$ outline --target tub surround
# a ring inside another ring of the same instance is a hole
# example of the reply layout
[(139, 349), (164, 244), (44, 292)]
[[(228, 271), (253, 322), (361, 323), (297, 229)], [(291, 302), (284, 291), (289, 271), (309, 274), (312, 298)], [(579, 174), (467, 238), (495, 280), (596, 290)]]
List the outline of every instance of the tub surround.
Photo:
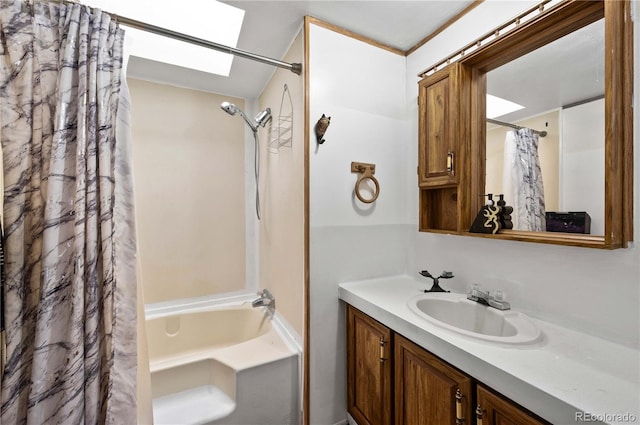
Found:
[[(132, 122), (134, 182), (139, 252), (145, 303), (155, 303), (246, 290), (250, 277), (246, 269), (250, 242), (242, 212), (252, 209), (245, 205), (244, 168), (245, 161), (244, 124), (241, 120), (233, 120), (218, 106), (225, 101), (232, 102), (244, 110), (247, 106), (243, 99), (171, 86), (137, 79), (128, 78), (132, 101)], [(167, 194), (171, 194), (172, 202), (166, 202)]]
[[(468, 374), (549, 421), (558, 424), (580, 423), (575, 413), (584, 412), (595, 416), (604, 415), (605, 421), (591, 423), (640, 423), (639, 351), (544, 321), (533, 319), (545, 335), (542, 340), (530, 345), (507, 347), (466, 337), (439, 327), (421, 318), (409, 309), (406, 301), (425, 290), (425, 283), (404, 275), (341, 283), (339, 287), (339, 298)], [(636, 419), (623, 421), (615, 419), (617, 415), (629, 414)]]

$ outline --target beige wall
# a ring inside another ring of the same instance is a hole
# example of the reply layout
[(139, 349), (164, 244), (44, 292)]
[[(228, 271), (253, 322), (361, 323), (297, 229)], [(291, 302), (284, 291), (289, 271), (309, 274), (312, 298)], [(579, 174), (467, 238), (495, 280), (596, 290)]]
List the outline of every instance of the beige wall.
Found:
[[(559, 110), (556, 110), (514, 123), (521, 126), (548, 132), (547, 136), (539, 139), (539, 154), (543, 178), (545, 199), (545, 211), (559, 211), (559, 205)], [(487, 131), (486, 189), (486, 193), (492, 193), (496, 195), (503, 193), (502, 184), (504, 149), (504, 144), (506, 133), (511, 128), (495, 126), (490, 124)], [(508, 205), (512, 204), (512, 200), (505, 199)], [(494, 200), (499, 199), (495, 195)]]
[(241, 290), (245, 290), (245, 202), (244, 169), (244, 121), (238, 117), (231, 117), (219, 108), (222, 101), (230, 101), (243, 108), (244, 100), (133, 79), (129, 79), (132, 107), (132, 122), (136, 208), (140, 257), (145, 303), (151, 303)]
[[(277, 309), (290, 324), (299, 335), (303, 335), (304, 287), (304, 166), (304, 93), (303, 76), (298, 76), (287, 70), (278, 69), (259, 99), (259, 110), (270, 106), (273, 116), (272, 127), (277, 126), (284, 85), (287, 84), (293, 104), (293, 136), (291, 146), (269, 149), (269, 125), (259, 133), (262, 162), (260, 172), (260, 191), (262, 210), (262, 219), (259, 224), (260, 287), (269, 288), (275, 297)], [(301, 32), (295, 40), (284, 60), (288, 62), (303, 62), (303, 37)], [(288, 97), (286, 96), (282, 112), (286, 115), (290, 110)]]

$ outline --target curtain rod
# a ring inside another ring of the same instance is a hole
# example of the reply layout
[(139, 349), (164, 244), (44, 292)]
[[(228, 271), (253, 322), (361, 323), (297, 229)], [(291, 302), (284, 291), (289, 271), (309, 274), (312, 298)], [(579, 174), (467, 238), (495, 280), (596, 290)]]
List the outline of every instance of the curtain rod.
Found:
[[(302, 63), (289, 63), (263, 56), (239, 49), (227, 46), (167, 29), (105, 11), (102, 12), (109, 14), (116, 22), (137, 29), (185, 42), (207, 48), (260, 62), (289, 70), (295, 74), (300, 75), (302, 70)], [(51, 0), (55, 2), (67, 4), (81, 4), (75, 1), (63, 0)]]
[[(509, 123), (487, 118), (486, 121), (489, 123), (495, 124), (497, 125), (509, 127), (518, 130), (524, 128), (528, 128)], [(537, 134), (541, 137), (546, 137), (547, 135), (547, 131), (540, 131), (532, 129), (530, 129), (533, 133)]]

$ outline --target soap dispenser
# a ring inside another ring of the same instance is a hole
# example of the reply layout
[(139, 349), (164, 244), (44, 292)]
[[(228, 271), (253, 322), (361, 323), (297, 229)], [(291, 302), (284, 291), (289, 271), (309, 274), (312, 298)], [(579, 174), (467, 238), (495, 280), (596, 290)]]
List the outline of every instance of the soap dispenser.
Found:
[(499, 200), (497, 201), (497, 205), (500, 209), (499, 216), (499, 221), (502, 229), (512, 229), (513, 225), (511, 215), (513, 211), (513, 207), (506, 205), (506, 201), (504, 199), (504, 194), (499, 194)]

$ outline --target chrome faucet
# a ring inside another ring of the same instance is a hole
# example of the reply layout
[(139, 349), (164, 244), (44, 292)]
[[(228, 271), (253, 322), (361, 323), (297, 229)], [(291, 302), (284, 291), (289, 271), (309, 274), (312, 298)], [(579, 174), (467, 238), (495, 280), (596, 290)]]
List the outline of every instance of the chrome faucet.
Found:
[(510, 310), (510, 304), (504, 300), (504, 294), (502, 290), (495, 290), (492, 296), (489, 291), (482, 290), (478, 284), (474, 284), (471, 289), (467, 295), (467, 299), (495, 308), (499, 310)]
[(252, 302), (252, 307), (256, 308), (257, 307), (267, 307), (272, 313), (275, 309), (275, 299), (271, 293), (266, 289), (262, 289), (264, 290), (258, 292), (259, 298), (258, 298)]

